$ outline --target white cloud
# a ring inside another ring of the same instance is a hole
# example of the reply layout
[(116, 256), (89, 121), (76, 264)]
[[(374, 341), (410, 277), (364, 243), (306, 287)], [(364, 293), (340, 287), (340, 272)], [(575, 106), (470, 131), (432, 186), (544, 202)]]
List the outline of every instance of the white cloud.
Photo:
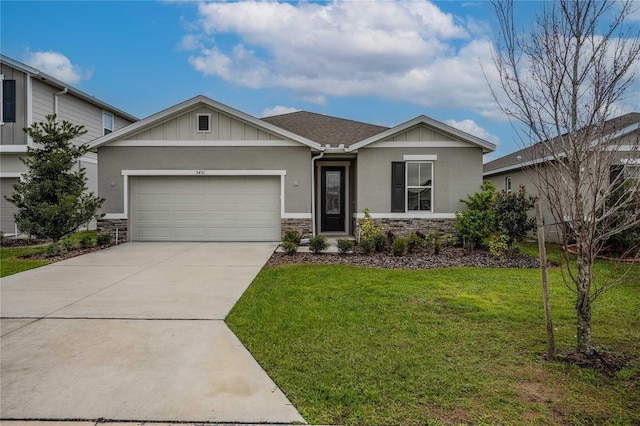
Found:
[(468, 119), (458, 121), (451, 119), (445, 121), (445, 125), (446, 124), (455, 128), (463, 131), (467, 133), (498, 145), (500, 144), (500, 140), (497, 136), (490, 133), (473, 121), (474, 120)]
[[(374, 96), (411, 102), (429, 107), (440, 107), (472, 109), (486, 115), (494, 115), (496, 110), (479, 63), (481, 57), (487, 68), (491, 67), (491, 44), (482, 25), (472, 21), (463, 25), (459, 19), (440, 10), (437, 6), (426, 0), (377, 2), (335, 1), (329, 3), (229, 2), (200, 3), (198, 7), (199, 30), (183, 37), (182, 45), (195, 51), (189, 60), (195, 69), (206, 75), (213, 75), (235, 84), (253, 88), (283, 88), (291, 90), (298, 98), (324, 103), (328, 97)], [(233, 46), (215, 41), (228, 34), (236, 36), (239, 41)]]
[(25, 63), (64, 82), (71, 84), (76, 84), (82, 80), (91, 79), (91, 70), (83, 68), (77, 65), (72, 64), (66, 56), (61, 53), (53, 51), (47, 51), (43, 52), (29, 52), (24, 59)]
[(262, 113), (262, 117), (267, 117), (279, 115), (296, 112), (300, 111), (300, 110), (294, 107), (276, 106), (275, 107), (269, 108), (264, 109)]

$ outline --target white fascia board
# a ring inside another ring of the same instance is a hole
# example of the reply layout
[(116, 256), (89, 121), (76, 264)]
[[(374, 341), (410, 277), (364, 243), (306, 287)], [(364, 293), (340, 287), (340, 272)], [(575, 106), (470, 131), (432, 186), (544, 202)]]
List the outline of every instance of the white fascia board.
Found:
[(406, 161), (437, 161), (437, 155), (403, 155), (403, 160)]
[(282, 213), (281, 216), (282, 219), (310, 219), (312, 218), (312, 214), (310, 213)]
[(483, 148), (483, 152), (491, 152), (496, 149), (496, 145), (477, 137), (425, 116), (422, 115), (364, 140), (352, 145), (345, 150), (348, 152), (353, 151), (376, 142), (382, 141), (419, 124), (424, 124), (455, 136), (468, 142)]
[(473, 148), (477, 147), (477, 146), (467, 142), (457, 141), (399, 141), (382, 141), (380, 142), (376, 142), (366, 147), (370, 149), (381, 148)]
[(98, 164), (98, 160), (96, 158), (92, 158), (87, 156), (82, 156), (79, 160), (82, 162), (92, 164)]
[(209, 141), (190, 141), (168, 140), (154, 141), (156, 140), (118, 140), (109, 144), (109, 146), (120, 147), (293, 147), (301, 145), (297, 142), (288, 140), (231, 140)]
[(117, 140), (123, 139), (146, 128), (150, 127), (163, 121), (175, 114), (188, 111), (202, 104), (230, 115), (255, 126), (280, 135), (315, 149), (321, 150), (321, 145), (317, 143), (258, 119), (245, 113), (227, 106), (202, 95), (199, 95), (195, 97), (166, 109), (130, 125), (110, 134), (97, 139), (90, 143), (90, 148), (95, 148)]
[(640, 159), (621, 159), (620, 162), (621, 164), (628, 165), (639, 165), (640, 163)]
[(0, 178), (20, 178), (25, 173), (13, 172), (0, 172)]
[(189, 170), (177, 170), (155, 169), (153, 170), (122, 170), (121, 174), (124, 176), (286, 176), (286, 170), (201, 170), (197, 169)]
[[(370, 213), (371, 218), (376, 219), (455, 219), (456, 217), (455, 213), (421, 213), (414, 212), (410, 213)], [(364, 213), (354, 213), (353, 216), (355, 218), (362, 219), (365, 217)]]
[(13, 153), (17, 154), (26, 153), (27, 151), (27, 145), (0, 145), (0, 153)]

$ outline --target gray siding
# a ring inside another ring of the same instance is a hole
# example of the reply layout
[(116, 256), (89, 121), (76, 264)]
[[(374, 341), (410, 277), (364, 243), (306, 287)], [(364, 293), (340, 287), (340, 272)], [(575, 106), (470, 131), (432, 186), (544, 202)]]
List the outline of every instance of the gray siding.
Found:
[[(248, 123), (243, 122), (221, 112), (203, 106), (187, 112), (143, 131), (129, 138), (133, 140), (169, 140), (210, 141), (269, 140), (279, 140), (283, 138), (271, 134)], [(197, 114), (211, 114), (211, 132), (197, 132)]]
[[(63, 95), (58, 95), (58, 119), (69, 121), (77, 125), (83, 125), (88, 132), (76, 140), (77, 143), (88, 143), (99, 137), (103, 136), (103, 109), (68, 93)], [(46, 121), (46, 116), (54, 113), (54, 95), (62, 90), (58, 89), (34, 78), (33, 83), (33, 118), (34, 122), (41, 122)], [(130, 121), (110, 111), (105, 111), (111, 113), (114, 117), (114, 131), (131, 124)]]
[(406, 142), (410, 142), (425, 141), (429, 142), (442, 141), (451, 141), (458, 140), (453, 138), (424, 125), (420, 125), (411, 128), (388, 139), (385, 141)]
[(359, 151), (358, 155), (356, 211), (361, 213), (364, 208), (369, 208), (372, 213), (391, 213), (391, 163), (395, 161), (403, 161), (403, 155), (437, 155), (437, 161), (434, 161), (434, 213), (453, 213), (460, 210), (464, 207), (459, 201), (468, 195), (477, 192), (482, 182), (482, 148), (364, 148)]
[(2, 153), (0, 156), (0, 170), (4, 173), (22, 173), (26, 172), (26, 168), (20, 159), (20, 155), (13, 153)]
[(27, 145), (27, 138), (26, 134), (22, 129), (27, 126), (27, 104), (26, 93), (27, 75), (24, 73), (11, 67), (3, 63), (0, 66), (0, 74), (4, 74), (6, 80), (16, 80), (16, 122), (12, 123), (5, 123), (0, 126), (0, 144), (5, 145)]
[(14, 213), (16, 213), (17, 209), (14, 204), (5, 199), (5, 197), (13, 193), (13, 185), (19, 182), (19, 178), (2, 178), (0, 181), (0, 230), (6, 234), (11, 233), (15, 233)]
[(279, 170), (286, 170), (285, 185), (285, 212), (290, 213), (311, 213), (310, 167), (311, 155), (307, 147), (206, 147), (115, 147), (105, 146), (98, 149), (99, 162), (98, 173), (99, 186), (98, 195), (106, 199), (103, 209), (103, 213), (123, 213), (124, 192), (122, 170)]

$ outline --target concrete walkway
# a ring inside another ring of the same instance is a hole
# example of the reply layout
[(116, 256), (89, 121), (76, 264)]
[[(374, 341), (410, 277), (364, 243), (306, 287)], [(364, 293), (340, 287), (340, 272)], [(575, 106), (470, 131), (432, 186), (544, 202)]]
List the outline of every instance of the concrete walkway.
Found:
[(97, 420), (147, 422), (289, 423), (305, 421), (225, 324), (223, 320), (274, 250), (277, 244), (261, 243), (129, 243), (4, 278), (0, 285), (1, 307), (1, 372), (0, 417), (4, 420)]

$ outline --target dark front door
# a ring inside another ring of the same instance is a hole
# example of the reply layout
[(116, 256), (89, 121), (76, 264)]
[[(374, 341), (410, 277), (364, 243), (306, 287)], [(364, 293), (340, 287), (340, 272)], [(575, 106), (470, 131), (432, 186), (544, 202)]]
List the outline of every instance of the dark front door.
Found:
[(321, 232), (345, 232), (345, 167), (321, 167)]

